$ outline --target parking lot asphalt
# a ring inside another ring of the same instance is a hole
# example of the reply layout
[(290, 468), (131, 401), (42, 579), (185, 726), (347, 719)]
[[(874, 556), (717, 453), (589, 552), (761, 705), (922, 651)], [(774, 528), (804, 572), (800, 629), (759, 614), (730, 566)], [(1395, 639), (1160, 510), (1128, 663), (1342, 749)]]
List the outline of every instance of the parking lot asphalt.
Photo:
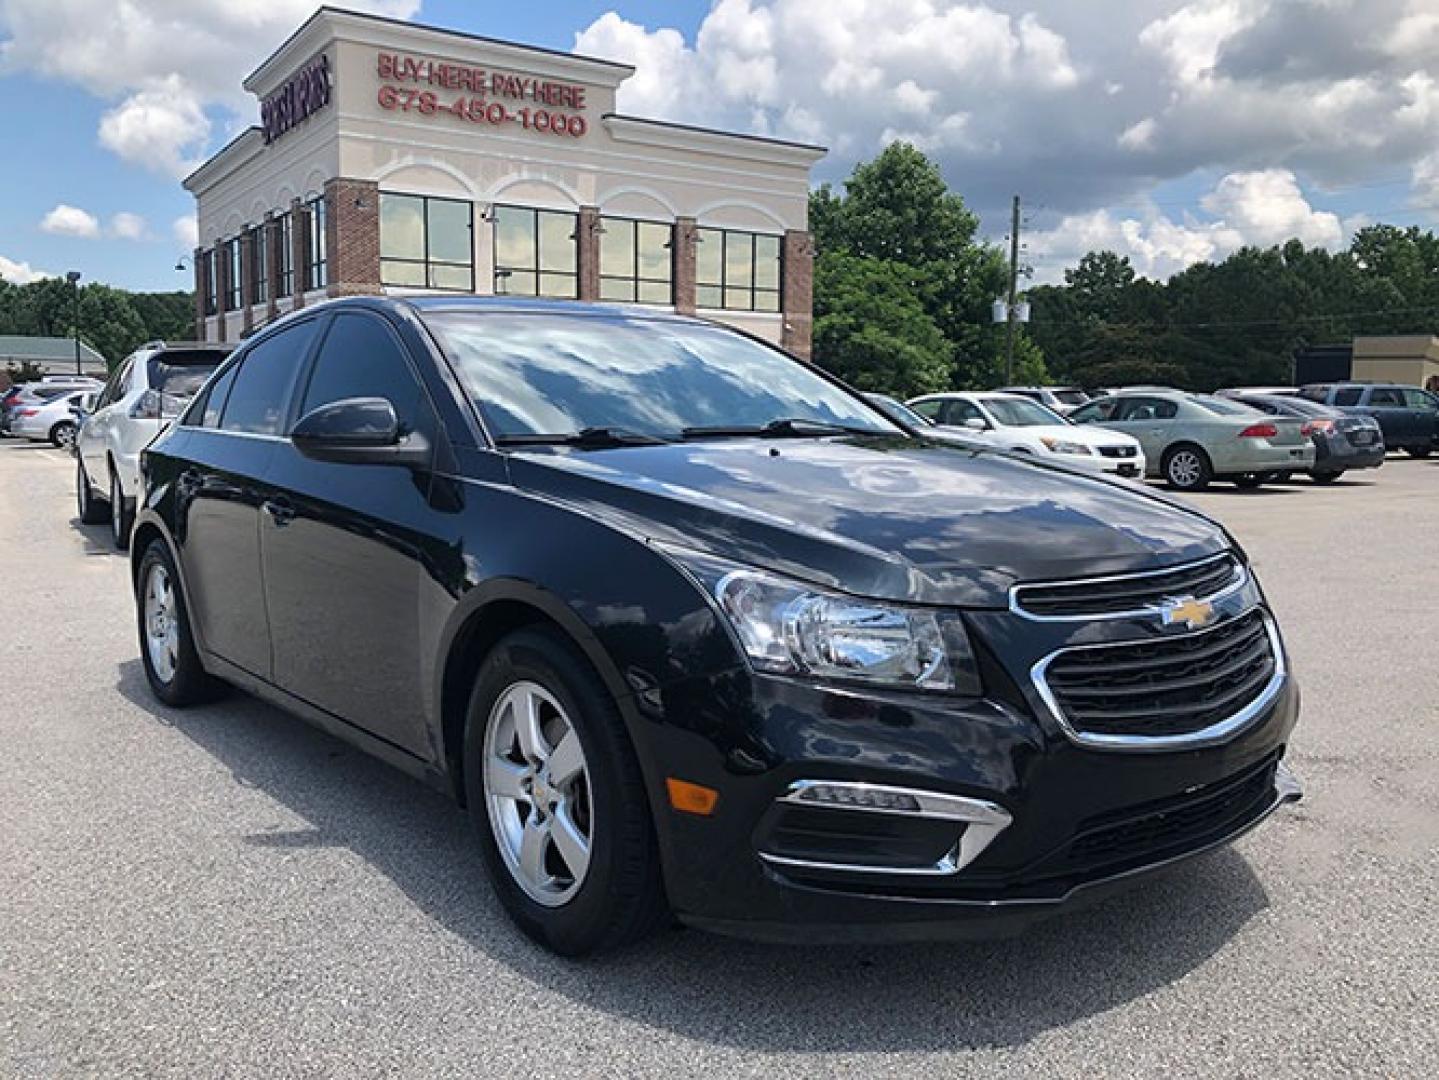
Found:
[(238, 694), (201, 710), (169, 711), (149, 698), (138, 656), (125, 559), (74, 517), (73, 462), (55, 449), (0, 442), (0, 871), (0, 1076), (112, 1076), (772, 1076), (991, 1075), (1436, 1076), (1439, 1065), (1439, 462), (1393, 458), (1380, 470), (1321, 490), (1301, 483), (1243, 493), (1222, 485), (1192, 500), (1225, 522), (1251, 555), (1283, 626), (1306, 701), (1289, 759), (1309, 794), (1251, 836), (1102, 905), (1006, 942), (928, 947), (773, 948), (675, 930), (622, 954), (577, 964), (546, 955), (512, 928), (491, 896), (459, 810), (414, 782), (286, 715)]

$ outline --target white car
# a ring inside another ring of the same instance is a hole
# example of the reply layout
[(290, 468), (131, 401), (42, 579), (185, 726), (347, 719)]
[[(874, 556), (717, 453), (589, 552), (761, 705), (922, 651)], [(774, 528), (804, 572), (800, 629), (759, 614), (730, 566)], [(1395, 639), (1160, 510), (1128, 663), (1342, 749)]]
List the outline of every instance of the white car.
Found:
[(10, 435), (35, 441), (48, 441), (58, 448), (69, 449), (74, 445), (77, 430), (79, 426), (75, 410), (81, 408), (85, 396), (93, 396), (90, 391), (77, 390), (41, 400), (20, 401), (12, 413)]
[(1033, 386), (1023, 387), (999, 387), (998, 393), (1015, 394), (1036, 401), (1062, 416), (1066, 416), (1075, 409), (1087, 403), (1091, 399), (1083, 390), (1076, 387), (1049, 387)]
[(169, 344), (154, 341), (143, 346), (120, 364), (76, 436), (78, 510), (82, 521), (98, 524), (108, 516), (114, 543), (121, 550), (127, 546), (140, 484), (139, 453), (178, 415), (230, 351), (231, 346), (207, 344)]
[(1074, 425), (1049, 409), (1023, 396), (998, 392), (976, 393), (953, 393), (929, 394), (907, 402), (910, 408), (939, 425), (967, 429), (999, 449), (1045, 457), (1081, 468), (1139, 480), (1145, 474), (1146, 460), (1138, 440), (1121, 433)]

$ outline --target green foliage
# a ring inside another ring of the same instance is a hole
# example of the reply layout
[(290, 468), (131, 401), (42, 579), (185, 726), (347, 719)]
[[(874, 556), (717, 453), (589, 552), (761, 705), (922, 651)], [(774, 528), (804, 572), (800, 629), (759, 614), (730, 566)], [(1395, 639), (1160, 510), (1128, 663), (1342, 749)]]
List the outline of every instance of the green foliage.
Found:
[[(936, 164), (908, 143), (893, 143), (874, 160), (857, 165), (840, 196), (825, 184), (811, 194), (809, 217), (819, 256), (815, 283), (815, 360), (861, 387), (904, 395), (959, 386), (995, 385), (1003, 366), (1003, 332), (990, 324), (990, 303), (1005, 289), (1006, 261), (999, 249), (975, 242), (977, 220), (959, 196), (949, 191)], [(1016, 348), (1017, 370), (1043, 373), (1043, 357), (1026, 341)]]
[(1439, 238), (1421, 229), (1376, 225), (1357, 232), (1347, 251), (1308, 249), (1297, 239), (1269, 249), (1241, 248), (1219, 263), (1197, 263), (1163, 283), (1137, 278), (1127, 260), (1111, 252), (1092, 252), (1065, 274), (1065, 285), (1032, 288), (1033, 333), (1051, 368), (1062, 378), (1092, 387), (1138, 382), (1162, 383), (1193, 389), (1289, 381), (1294, 350), (1312, 344), (1348, 341), (1359, 335), (1435, 332), (1439, 327)]
[(75, 332), (77, 314), (80, 338), (103, 355), (112, 367), (143, 342), (156, 339), (187, 340), (194, 336), (193, 295), (185, 292), (159, 293), (134, 293), (97, 283), (80, 286), (77, 300), (75, 291), (64, 279), (47, 278), (20, 286), (0, 279), (0, 334), (67, 337)]
[(949, 387), (952, 366), (952, 347), (915, 294), (913, 270), (900, 263), (858, 257), (841, 251), (823, 253), (816, 263), (814, 346), (818, 362), (857, 388), (908, 397)]

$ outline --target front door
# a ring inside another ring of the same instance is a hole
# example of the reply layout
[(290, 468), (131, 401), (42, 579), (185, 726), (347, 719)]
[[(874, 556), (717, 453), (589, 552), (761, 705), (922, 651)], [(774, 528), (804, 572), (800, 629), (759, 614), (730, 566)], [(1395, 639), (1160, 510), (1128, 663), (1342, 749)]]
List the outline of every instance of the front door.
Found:
[[(429, 505), (430, 470), (398, 466), (320, 462), (304, 456), (287, 439), (278, 445), (271, 475), (276, 494), (261, 523), (265, 584), (274, 652), (273, 681), (286, 690), (414, 754), (429, 757), (422, 704), (428, 697), (419, 622), (420, 591), (435, 515)], [(440, 433), (435, 413), (393, 328), (377, 313), (349, 311), (335, 315), (318, 351), (295, 414), (297, 418), (324, 404), (352, 397), (383, 397), (391, 402), (405, 431), (419, 431), (435, 446)]]
[(1161, 398), (1135, 397), (1122, 399), (1111, 419), (1105, 422), (1104, 426), (1129, 435), (1138, 440), (1148, 461), (1158, 464), (1168, 443), (1169, 435), (1177, 410), (1175, 402)]

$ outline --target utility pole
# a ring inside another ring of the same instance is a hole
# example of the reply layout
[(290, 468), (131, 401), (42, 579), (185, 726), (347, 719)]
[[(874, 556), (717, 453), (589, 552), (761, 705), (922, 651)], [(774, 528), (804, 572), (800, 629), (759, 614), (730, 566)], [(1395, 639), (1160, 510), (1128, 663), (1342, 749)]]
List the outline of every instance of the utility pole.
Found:
[(72, 289), (72, 321), (75, 368), (76, 375), (82, 374), (79, 316), (80, 311), (78, 282), (82, 276), (80, 272), (71, 270), (65, 276)]
[(1019, 269), (1020, 231), (1021, 219), (1020, 198), (1017, 194), (1013, 197), (1010, 245), (1010, 263), (1007, 299), (1005, 385), (1013, 385), (1014, 375), (1014, 358), (1016, 323), (1017, 286)]

